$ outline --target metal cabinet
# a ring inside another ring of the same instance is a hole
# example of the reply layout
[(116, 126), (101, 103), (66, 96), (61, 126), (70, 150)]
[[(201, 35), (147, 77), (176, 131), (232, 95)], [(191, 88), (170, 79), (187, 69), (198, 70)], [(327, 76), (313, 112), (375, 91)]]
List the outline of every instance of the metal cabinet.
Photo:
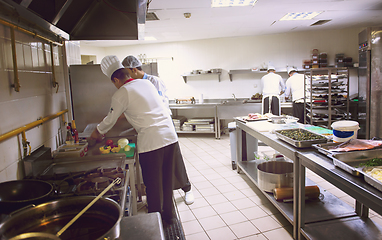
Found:
[(309, 124), (330, 128), (333, 122), (339, 120), (349, 119), (350, 116), (349, 111), (349, 68), (318, 68), (316, 69), (311, 69), (305, 72), (305, 114), (307, 117)]

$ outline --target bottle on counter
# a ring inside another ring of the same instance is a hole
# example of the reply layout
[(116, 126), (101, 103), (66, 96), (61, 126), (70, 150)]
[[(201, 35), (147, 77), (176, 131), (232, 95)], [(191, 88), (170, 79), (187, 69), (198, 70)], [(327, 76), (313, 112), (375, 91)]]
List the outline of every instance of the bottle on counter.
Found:
[(72, 134), (74, 138), (74, 142), (77, 143), (79, 143), (79, 139), (78, 132), (76, 129), (75, 120), (72, 120)]
[(70, 126), (68, 124), (66, 134), (66, 139), (65, 143), (68, 145), (70, 145), (74, 144), (74, 138), (73, 138)]

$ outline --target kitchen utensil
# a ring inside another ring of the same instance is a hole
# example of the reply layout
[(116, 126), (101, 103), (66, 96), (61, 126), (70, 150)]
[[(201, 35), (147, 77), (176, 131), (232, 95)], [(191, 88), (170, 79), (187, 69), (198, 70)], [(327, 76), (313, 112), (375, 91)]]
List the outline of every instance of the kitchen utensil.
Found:
[(116, 184), (122, 183), (120, 178), (117, 178), (106, 188), (91, 202), (80, 212), (68, 223), (58, 232), (57, 232), (56, 236), (58, 237), (68, 228), (81, 216), (99, 199)]
[(18, 209), (26, 206), (32, 204), (38, 204), (42, 203), (48, 199), (53, 190), (53, 186), (49, 183), (44, 181), (38, 180), (14, 180), (16, 181), (11, 181), (0, 183), (0, 213), (8, 214)]
[(269, 161), (261, 163), (257, 166), (258, 185), (261, 190), (272, 193), (275, 188), (289, 187), (293, 187), (293, 163), (289, 162), (275, 161)]
[[(297, 148), (305, 148), (310, 147), (314, 144), (322, 143), (326, 143), (328, 140), (326, 137), (301, 128), (293, 128), (291, 129), (276, 130), (275, 132), (276, 136), (282, 140), (296, 147)], [(295, 131), (299, 134), (309, 134), (311, 135), (311, 139), (303, 140), (296, 140), (289, 137), (283, 134), (294, 132)]]
[[(54, 235), (85, 207), (96, 197), (94, 196), (77, 196), (64, 198), (38, 205), (34, 207), (30, 207), (14, 213), (0, 225), (0, 239), (9, 239), (27, 232), (43, 232)], [(86, 240), (91, 240), (95, 239), (99, 240), (108, 239), (112, 240), (118, 238), (120, 233), (120, 222), (123, 216), (121, 208), (117, 202), (109, 198), (101, 198), (93, 204), (93, 206), (84, 213), (81, 218), (77, 219), (70, 228), (65, 231), (59, 238), (63, 240), (73, 240), (77, 239)]]

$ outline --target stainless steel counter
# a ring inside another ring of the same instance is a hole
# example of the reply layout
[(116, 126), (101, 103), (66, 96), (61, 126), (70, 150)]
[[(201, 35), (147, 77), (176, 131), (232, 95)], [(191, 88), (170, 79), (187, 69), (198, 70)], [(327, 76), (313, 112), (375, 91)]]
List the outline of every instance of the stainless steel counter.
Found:
[[(238, 171), (243, 171), (257, 186), (257, 161), (247, 158), (245, 146), (246, 135), (251, 136), (265, 143), (292, 160), (294, 163), (294, 192), (293, 203), (285, 203), (276, 201), (271, 193), (262, 192), (270, 201), (293, 225), (293, 235), (294, 239), (366, 239), (382, 239), (382, 227), (368, 218), (368, 211), (370, 207), (379, 214), (382, 214), (382, 192), (367, 184), (362, 178), (358, 178), (344, 171), (335, 167), (330, 159), (313, 148), (298, 149), (279, 139), (273, 134), (255, 127), (256, 123), (249, 124), (236, 120), (237, 128), (237, 160)], [(327, 191), (321, 190), (324, 195), (323, 199), (317, 202), (305, 201), (305, 187), (315, 183), (306, 178), (305, 173), (306, 166), (308, 168), (357, 200), (354, 209)]]
[(134, 240), (138, 239), (153, 240), (165, 240), (164, 232), (160, 215), (157, 211), (153, 213), (141, 214), (134, 216), (122, 218), (120, 225), (121, 230), (119, 240)]
[[(221, 130), (221, 120), (230, 120), (234, 121), (234, 118), (240, 116), (246, 116), (250, 113), (261, 113), (261, 100), (236, 99), (207, 99), (202, 103), (197, 103), (193, 104), (189, 103), (185, 104), (177, 104), (173, 102), (169, 105), (171, 110), (174, 112), (174, 116), (178, 116), (178, 110), (194, 110), (195, 117), (201, 117), (201, 111), (204, 109), (209, 109), (212, 115), (215, 119), (215, 137), (220, 140)], [(285, 102), (280, 104), (282, 109), (287, 109), (292, 108), (292, 102)]]

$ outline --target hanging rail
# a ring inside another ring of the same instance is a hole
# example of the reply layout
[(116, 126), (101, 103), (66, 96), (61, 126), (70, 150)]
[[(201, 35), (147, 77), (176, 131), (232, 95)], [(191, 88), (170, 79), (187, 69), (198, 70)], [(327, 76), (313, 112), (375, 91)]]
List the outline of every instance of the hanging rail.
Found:
[(42, 125), (43, 123), (58, 117), (68, 112), (68, 108), (64, 110), (59, 112), (55, 114), (45, 117), (33, 122), (28, 124), (24, 126), (10, 131), (2, 135), (0, 135), (0, 142), (1, 142), (9, 138), (17, 135), (35, 127), (39, 125)]
[(52, 43), (56, 45), (61, 46), (64, 44), (52, 40), (36, 33), (25, 29), (13, 24), (8, 22), (1, 19), (0, 18), (0, 23), (4, 25), (15, 29), (28, 34), (46, 41)]

